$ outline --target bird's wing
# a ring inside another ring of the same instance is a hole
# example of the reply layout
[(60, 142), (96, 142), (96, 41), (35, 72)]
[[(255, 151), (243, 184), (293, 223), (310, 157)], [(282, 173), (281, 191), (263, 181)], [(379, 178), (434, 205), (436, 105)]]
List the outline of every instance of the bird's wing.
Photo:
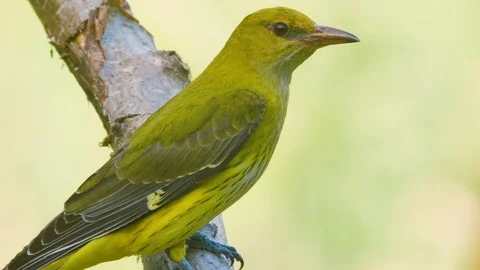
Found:
[(7, 265), (7, 269), (38, 269), (64, 256), (92, 240), (117, 230), (149, 214), (153, 211), (190, 191), (197, 185), (220, 169), (235, 155), (261, 121), (265, 111), (265, 101), (258, 93), (248, 90), (237, 90), (225, 93), (220, 97), (204, 97), (195, 104), (183, 105), (174, 98), (157, 112), (135, 133), (127, 147), (111, 158), (106, 164), (83, 183), (75, 194), (70, 197), (65, 204), (65, 210), (47, 225), (33, 241)]

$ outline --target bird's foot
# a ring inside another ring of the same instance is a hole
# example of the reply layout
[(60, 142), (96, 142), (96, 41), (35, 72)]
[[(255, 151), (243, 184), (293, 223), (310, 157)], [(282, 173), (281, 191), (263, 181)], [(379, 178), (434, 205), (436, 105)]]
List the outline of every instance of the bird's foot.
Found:
[(231, 261), (231, 267), (235, 261), (239, 261), (241, 265), (240, 269), (242, 269), (244, 265), (244, 261), (241, 255), (237, 251), (234, 247), (226, 245), (221, 244), (211, 240), (205, 234), (201, 232), (197, 232), (185, 241), (189, 248), (201, 249), (217, 254), (223, 254), (227, 259)]

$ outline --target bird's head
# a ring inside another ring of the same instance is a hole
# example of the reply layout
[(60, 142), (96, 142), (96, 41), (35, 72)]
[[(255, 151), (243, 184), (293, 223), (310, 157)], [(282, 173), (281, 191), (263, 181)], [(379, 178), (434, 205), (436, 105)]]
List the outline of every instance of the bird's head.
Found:
[(330, 45), (355, 42), (360, 41), (357, 37), (347, 32), (333, 28), (319, 25), (305, 15), (295, 10), (283, 7), (274, 7), (260, 10), (247, 16), (238, 26), (226, 44), (225, 49), (230, 49), (231, 58), (237, 54), (242, 53), (246, 59), (260, 69), (291, 74), (296, 68), (319, 48)]

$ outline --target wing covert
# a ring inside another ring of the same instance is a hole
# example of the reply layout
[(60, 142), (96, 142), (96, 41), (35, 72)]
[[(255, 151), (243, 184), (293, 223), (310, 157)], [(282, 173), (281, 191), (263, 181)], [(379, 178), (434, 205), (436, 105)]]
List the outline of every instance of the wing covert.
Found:
[[(262, 120), (265, 109), (265, 101), (258, 93), (248, 90), (235, 90), (222, 97), (212, 97), (209, 101), (204, 103), (208, 106), (198, 106), (183, 109), (189, 112), (188, 116), (195, 115), (177, 122), (182, 126), (175, 123), (166, 123), (162, 124), (160, 119), (153, 125), (147, 125), (135, 134), (129, 149), (116, 164), (118, 177), (134, 183), (141, 182), (145, 183), (166, 181), (175, 179), (179, 177), (192, 174), (206, 168), (216, 167), (224, 161), (238, 146), (243, 144), (250, 134)], [(145, 146), (143, 138), (150, 137), (154, 134), (155, 139)], [(163, 118), (161, 114), (157, 118)]]

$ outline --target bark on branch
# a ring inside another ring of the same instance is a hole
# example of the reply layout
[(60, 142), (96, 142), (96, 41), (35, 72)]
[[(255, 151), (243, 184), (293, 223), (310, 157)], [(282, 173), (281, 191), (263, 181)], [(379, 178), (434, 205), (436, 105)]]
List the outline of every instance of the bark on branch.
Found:
[[(95, 108), (108, 134), (103, 145), (111, 145), (114, 150), (121, 148), (132, 134), (148, 117), (189, 83), (189, 68), (174, 51), (157, 51), (151, 35), (121, 7), (130, 8), (120, 0), (107, 1), (103, 0), (29, 0), (45, 29), (50, 41), (84, 90), (89, 100)], [(230, 269), (228, 261), (223, 257), (203, 251), (191, 249), (187, 253), (187, 258), (195, 269)], [(175, 269), (163, 252), (154, 256), (142, 257), (144, 269)], [(225, 231), (220, 215), (201, 230), (205, 232), (218, 242), (226, 243)]]

